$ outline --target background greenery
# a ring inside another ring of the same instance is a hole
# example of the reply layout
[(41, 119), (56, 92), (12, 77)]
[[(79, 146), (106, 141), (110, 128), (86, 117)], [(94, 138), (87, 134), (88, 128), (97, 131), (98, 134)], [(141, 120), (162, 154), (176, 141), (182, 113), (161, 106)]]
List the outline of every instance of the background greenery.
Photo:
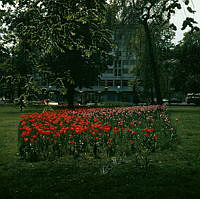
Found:
[[(70, 158), (63, 158), (50, 162), (44, 162), (30, 163), (20, 160), (17, 154), (17, 130), (21, 112), (20, 114), (18, 107), (11, 105), (0, 106), (0, 175), (0, 193), (3, 198), (14, 198), (18, 199), (29, 198), (105, 198), (146, 198), (144, 199), (157, 198), (198, 198), (200, 195), (200, 153), (199, 149), (200, 137), (200, 126), (199, 122), (200, 118), (200, 107), (169, 107), (169, 113), (170, 117), (178, 131), (178, 142), (176, 147), (172, 150), (167, 150), (161, 153), (154, 153), (152, 157), (151, 167), (148, 171), (135, 167), (131, 162), (114, 165), (108, 172), (104, 173), (100, 170), (101, 166), (98, 161), (91, 160), (78, 162)], [(43, 111), (41, 106), (26, 107), (25, 112)]]
[[(132, 79), (129, 83), (133, 90), (134, 95), (142, 94), (142, 101), (149, 101), (154, 105), (156, 97), (157, 104), (162, 104), (162, 98), (170, 100), (178, 97), (183, 101), (187, 93), (200, 93), (200, 81), (199, 58), (200, 47), (199, 43), (200, 35), (200, 31), (196, 21), (191, 17), (186, 17), (188, 13), (196, 13), (193, 9), (192, 0), (182, 0), (185, 6), (181, 7), (181, 1), (175, 0), (165, 1), (167, 0), (142, 0), (138, 1), (126, 0), (113, 0), (109, 3), (105, 0), (95, 0), (91, 1), (75, 0), (62, 1), (53, 0), (21, 1), (17, 4), (14, 0), (3, 0), (0, 13), (0, 96), (12, 101), (24, 94), (28, 97), (38, 94), (39, 89), (33, 89), (38, 86), (44, 88), (51, 86), (63, 97), (67, 99), (69, 106), (73, 107), (75, 88), (90, 87), (96, 84), (99, 74), (105, 72), (108, 66), (119, 59), (118, 47), (119, 38), (125, 37), (124, 42), (124, 47), (137, 59), (132, 68)], [(189, 28), (182, 41), (176, 45), (172, 42), (177, 27), (170, 20), (173, 15), (180, 9), (184, 9), (185, 17), (182, 22), (182, 30)], [(127, 32), (131, 30), (131, 37), (126, 37), (123, 32)], [(30, 82), (30, 76), (34, 78)], [(114, 52), (112, 57), (110, 51)], [(56, 101), (60, 102), (58, 96)], [(44, 100), (47, 96), (42, 97)], [(29, 86), (31, 82), (33, 86)]]

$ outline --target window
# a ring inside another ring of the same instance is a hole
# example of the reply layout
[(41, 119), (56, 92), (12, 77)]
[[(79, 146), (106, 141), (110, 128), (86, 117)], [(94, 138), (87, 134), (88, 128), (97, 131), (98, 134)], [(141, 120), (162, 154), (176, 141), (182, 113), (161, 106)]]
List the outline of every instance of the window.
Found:
[(117, 69), (115, 67), (114, 72), (114, 76), (117, 76)]
[(121, 51), (116, 51), (116, 56), (121, 56)]
[(132, 55), (132, 52), (126, 51), (126, 56), (128, 57)]
[(107, 80), (107, 86), (113, 87), (113, 80)]
[(119, 80), (115, 80), (115, 84), (116, 88), (117, 86), (121, 86), (121, 81)]
[(121, 40), (122, 38), (122, 34), (118, 32), (118, 33), (115, 34), (116, 41), (117, 40)]
[(114, 63), (114, 68), (117, 68), (117, 60), (115, 60)]
[(128, 80), (122, 80), (122, 85), (123, 87), (127, 87), (128, 85)]
[(122, 61), (120, 60), (115, 60), (114, 64), (114, 68), (121, 67), (122, 63)]
[(116, 67), (114, 70), (114, 76), (121, 76), (122, 74), (122, 69), (120, 68), (117, 69)]
[(113, 69), (107, 69), (105, 72), (105, 73), (112, 74), (113, 73)]
[(128, 68), (124, 68), (123, 70), (123, 74), (128, 74), (129, 72), (128, 73)]
[(129, 63), (130, 65), (134, 65), (135, 64), (135, 60), (130, 60)]
[(105, 80), (100, 80), (100, 86), (105, 86)]
[(119, 68), (118, 71), (118, 76), (121, 76), (121, 68)]
[(129, 60), (123, 60), (123, 65), (128, 65), (129, 64)]
[(121, 66), (122, 61), (120, 59), (118, 62), (118, 67), (122, 67)]

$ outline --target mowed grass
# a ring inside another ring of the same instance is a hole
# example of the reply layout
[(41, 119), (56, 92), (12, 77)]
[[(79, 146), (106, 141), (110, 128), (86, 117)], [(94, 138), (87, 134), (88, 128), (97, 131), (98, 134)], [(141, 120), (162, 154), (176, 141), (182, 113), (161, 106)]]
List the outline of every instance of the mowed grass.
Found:
[[(178, 137), (176, 147), (170, 150), (166, 150), (158, 153), (154, 153), (151, 158), (152, 160), (150, 169), (147, 171), (137, 167), (131, 162), (114, 165), (108, 173), (102, 174), (99, 160), (83, 161), (78, 162), (69, 157), (65, 157), (52, 162), (37, 162), (35, 163), (25, 162), (17, 156), (17, 129), (21, 113), (18, 108), (11, 106), (0, 106), (0, 198), (4, 199), (9, 198), (13, 199), (34, 198), (56, 198), (60, 199), (71, 198), (78, 199), (85, 198), (98, 199), (102, 198), (129, 199), (154, 199), (158, 198), (167, 199), (196, 199), (200, 198), (200, 107), (169, 107), (169, 116), (177, 129)], [(25, 112), (43, 111), (41, 107), (26, 107)]]

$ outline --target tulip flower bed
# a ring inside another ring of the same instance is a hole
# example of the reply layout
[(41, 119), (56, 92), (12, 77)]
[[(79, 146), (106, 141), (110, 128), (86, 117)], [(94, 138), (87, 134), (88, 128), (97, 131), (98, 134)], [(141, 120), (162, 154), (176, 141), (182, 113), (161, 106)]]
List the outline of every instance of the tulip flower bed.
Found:
[(70, 110), (59, 110), (40, 113), (31, 113), (23, 114), (20, 121), (18, 134), (19, 144), (19, 153), (22, 158), (29, 161), (50, 160), (58, 156), (69, 155), (81, 158), (85, 158), (89, 157), (95, 158), (116, 157), (134, 155), (136, 156), (138, 160), (144, 158), (153, 152), (169, 146), (176, 139), (176, 131), (171, 125), (167, 112), (167, 106), (153, 106), (136, 107), (98, 108), (94, 108)]

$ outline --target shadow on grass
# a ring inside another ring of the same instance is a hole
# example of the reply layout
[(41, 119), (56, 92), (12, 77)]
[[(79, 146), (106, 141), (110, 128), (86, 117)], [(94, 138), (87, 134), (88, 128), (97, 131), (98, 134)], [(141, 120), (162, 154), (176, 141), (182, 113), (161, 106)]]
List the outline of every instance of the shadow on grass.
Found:
[(83, 199), (87, 198), (96, 199), (107, 198), (148, 199), (154, 199), (158, 198), (167, 199), (177, 199), (181, 198), (184, 199), (188, 198), (192, 199), (199, 198), (200, 194), (200, 168), (194, 164), (189, 166), (181, 167), (177, 165), (171, 166), (173, 165), (163, 166), (154, 164), (150, 170), (146, 173), (143, 169), (135, 168), (131, 165), (118, 165), (109, 173), (105, 175), (100, 174), (99, 168), (92, 165), (82, 165), (79, 167), (75, 167), (71, 164), (64, 164), (50, 163), (35, 169), (33, 164), (32, 168), (23, 167), (13, 170), (12, 176), (1, 176), (0, 183), (1, 181), (1, 195), (3, 194), (5, 198), (17, 199), (30, 198), (56, 198), (61, 199), (68, 198)]

